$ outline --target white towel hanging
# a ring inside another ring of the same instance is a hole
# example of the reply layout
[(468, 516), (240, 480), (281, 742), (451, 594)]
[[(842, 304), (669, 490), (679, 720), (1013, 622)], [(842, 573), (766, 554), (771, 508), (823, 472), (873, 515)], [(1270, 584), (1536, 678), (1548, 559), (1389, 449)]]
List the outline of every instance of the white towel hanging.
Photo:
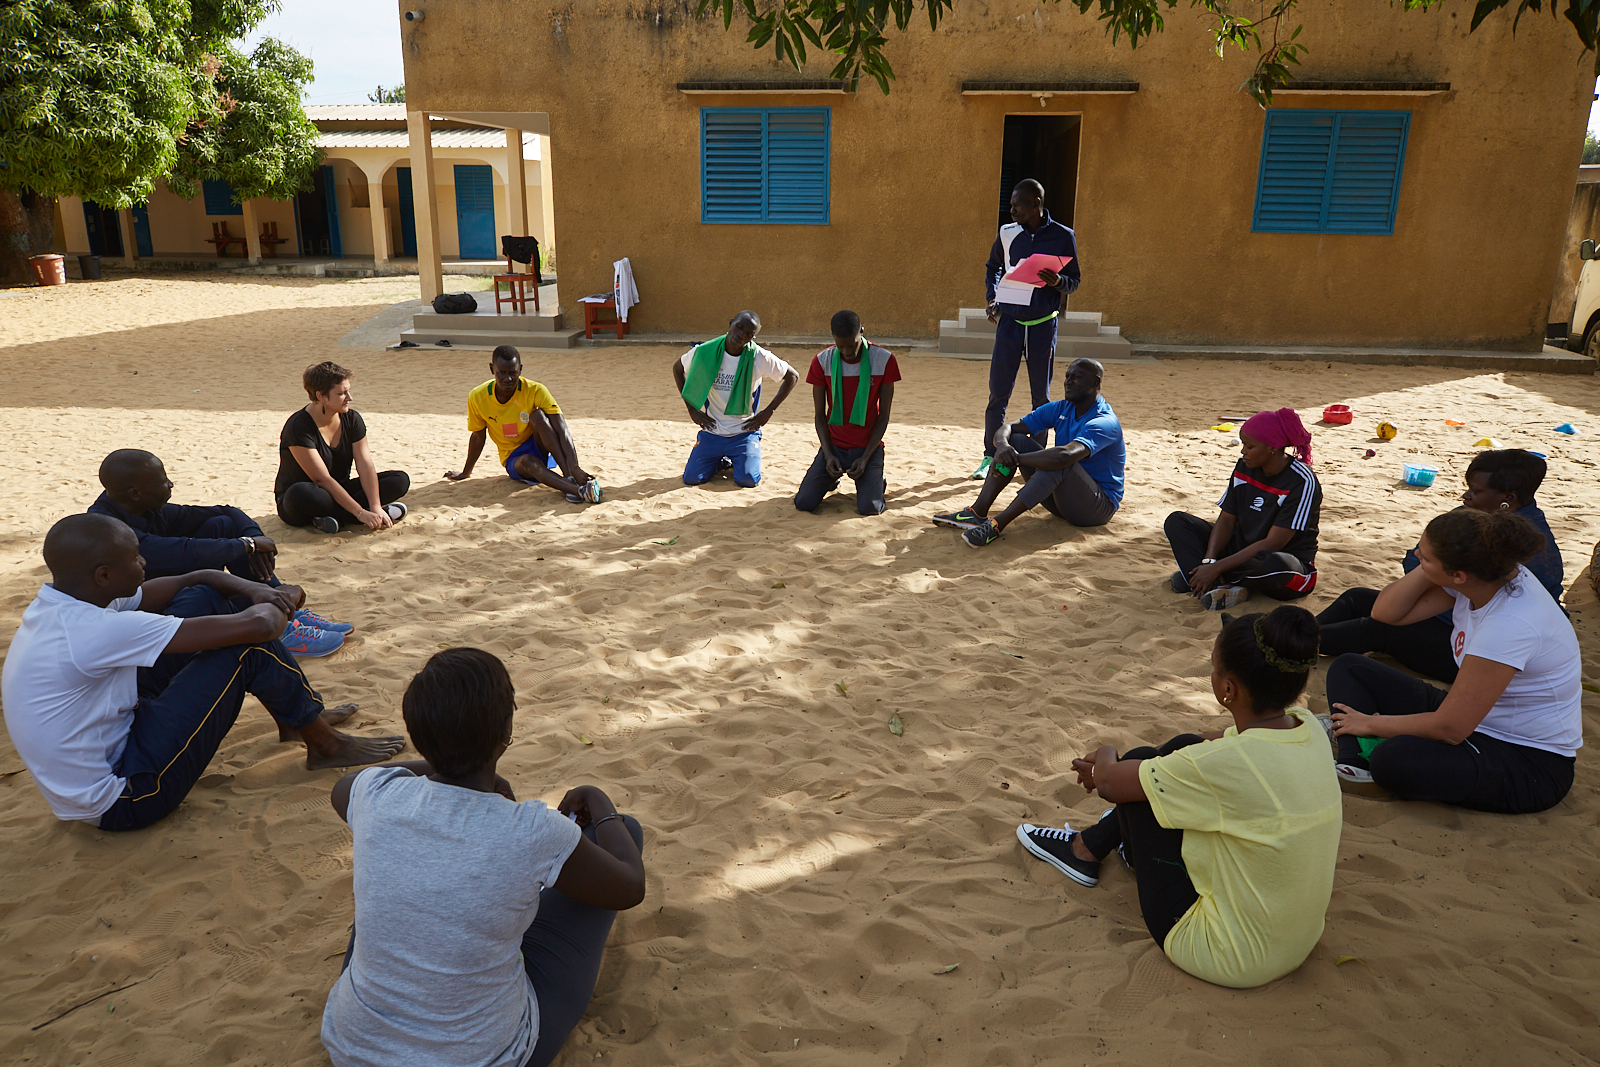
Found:
[(614, 287), (613, 292), (617, 317), (623, 323), (627, 323), (629, 308), (640, 301), (629, 259), (625, 257), (614, 263)]

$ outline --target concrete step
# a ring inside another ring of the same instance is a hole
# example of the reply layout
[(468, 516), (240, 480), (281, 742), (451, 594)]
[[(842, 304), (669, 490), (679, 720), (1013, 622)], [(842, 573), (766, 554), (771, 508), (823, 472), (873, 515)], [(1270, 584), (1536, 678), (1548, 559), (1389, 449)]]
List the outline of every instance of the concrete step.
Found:
[(942, 328), (939, 339), (939, 351), (948, 354), (971, 354), (988, 358), (992, 353), (995, 339), (993, 334), (986, 335), (954, 330), (948, 331)]
[[(401, 332), (400, 339), (425, 347), (433, 347), (438, 340), (449, 340), (453, 348), (489, 349), (508, 344), (523, 350), (561, 350), (574, 348), (584, 332), (580, 329), (545, 331), (530, 331), (512, 332), (481, 329), (467, 330), (454, 330), (443, 328), (425, 330), (413, 328)], [(455, 316), (441, 316), (448, 319)]]
[(560, 311), (545, 310), (538, 313), (516, 313), (508, 309), (496, 316), (491, 298), (485, 311), (485, 302), (480, 298), (478, 310), (472, 313), (446, 315), (437, 313), (429, 307), (420, 308), (413, 314), (413, 328), (432, 331), (455, 329), (486, 330), (520, 333), (547, 333), (560, 331), (563, 327), (563, 317)]
[[(1102, 314), (1098, 312), (1082, 312), (1064, 311), (1058, 315), (1057, 336), (1079, 336), (1096, 337), (1102, 325)], [(957, 320), (941, 320), (941, 328), (946, 326), (974, 334), (985, 334), (992, 337), (996, 329), (995, 324), (989, 322), (984, 309), (961, 308)]]
[(1120, 335), (1119, 328), (1102, 326), (1100, 334), (1094, 337), (1069, 336), (1058, 339), (1056, 358), (1058, 367), (1065, 361), (1081, 358), (1089, 358), (1103, 361), (1108, 359), (1121, 360), (1133, 358), (1132, 344)]

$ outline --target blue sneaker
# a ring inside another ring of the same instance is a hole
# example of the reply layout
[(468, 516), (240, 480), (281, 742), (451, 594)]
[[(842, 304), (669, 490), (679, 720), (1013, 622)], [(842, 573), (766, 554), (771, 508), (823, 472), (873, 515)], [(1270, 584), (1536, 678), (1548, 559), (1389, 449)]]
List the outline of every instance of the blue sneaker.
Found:
[(302, 609), (293, 616), (295, 621), (320, 630), (338, 633), (348, 633), (354, 630), (353, 624), (337, 622), (327, 619), (306, 609)]
[(290, 653), (298, 658), (313, 658), (327, 655), (341, 647), (345, 640), (344, 634), (322, 630), (304, 623), (296, 619), (291, 622), (281, 639)]

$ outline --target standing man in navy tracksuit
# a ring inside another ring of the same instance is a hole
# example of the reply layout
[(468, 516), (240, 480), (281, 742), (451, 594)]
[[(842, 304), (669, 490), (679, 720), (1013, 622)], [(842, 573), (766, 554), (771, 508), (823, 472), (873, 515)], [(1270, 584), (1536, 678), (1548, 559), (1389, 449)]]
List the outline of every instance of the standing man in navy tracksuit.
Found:
[[(985, 477), (995, 452), (995, 433), (1006, 423), (1006, 412), (1021, 361), (1027, 361), (1033, 411), (1048, 402), (1057, 332), (1057, 319), (1064, 297), (1078, 288), (1081, 278), (1073, 230), (1051, 219), (1043, 205), (1044, 189), (1038, 181), (1027, 178), (1016, 185), (1010, 197), (1012, 224), (1002, 225), (988, 260), (985, 277), (988, 319), (998, 325), (992, 357), (982, 462), (972, 475), (976, 480)], [(1073, 257), (1061, 273), (1043, 269), (1038, 276), (1043, 285), (1025, 292), (1016, 282), (1002, 282), (1002, 277), (1033, 253)]]

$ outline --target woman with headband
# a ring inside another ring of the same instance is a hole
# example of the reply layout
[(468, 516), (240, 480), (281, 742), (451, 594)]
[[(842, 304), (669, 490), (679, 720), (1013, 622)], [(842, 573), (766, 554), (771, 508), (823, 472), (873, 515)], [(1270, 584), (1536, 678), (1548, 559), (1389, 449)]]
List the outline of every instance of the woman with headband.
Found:
[(1219, 733), (1180, 735), (1158, 748), (1139, 747), (1120, 756), (1108, 744), (1072, 763), (1081, 785), (1116, 805), (1084, 832), (1022, 824), (1016, 834), (1026, 850), (1085, 887), (1097, 885), (1102, 861), (1117, 849), (1133, 871), (1146, 928), (1174, 964), (1205, 981), (1236, 988), (1256, 987), (1296, 970), (1319, 942), (1330, 897), (1342, 822), (1341, 794), (1323, 732), (1309, 711), (1295, 705), (1317, 660), (1318, 624), (1308, 611), (1282, 605), (1268, 615), (1252, 614), (1227, 621), (1213, 647), (1211, 685), (1216, 700), (1232, 715), (1233, 725)]
[(1240, 428), (1241, 457), (1219, 502), (1220, 513), (1214, 523), (1181, 511), (1170, 514), (1163, 528), (1179, 568), (1169, 579), (1173, 591), (1197, 596), (1208, 610), (1223, 610), (1247, 599), (1254, 590), (1281, 601), (1308, 595), (1316, 586), (1315, 560), (1322, 491), (1312, 469), (1311, 436), (1292, 407), (1256, 413)]

